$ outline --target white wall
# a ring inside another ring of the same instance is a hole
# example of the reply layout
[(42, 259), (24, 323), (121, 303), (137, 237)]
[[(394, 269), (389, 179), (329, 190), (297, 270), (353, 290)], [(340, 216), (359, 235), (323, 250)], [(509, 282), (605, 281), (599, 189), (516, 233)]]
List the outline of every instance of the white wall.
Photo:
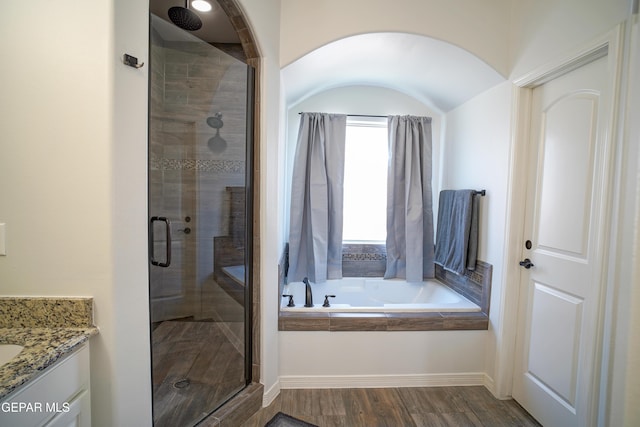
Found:
[[(94, 425), (151, 425), (151, 410), (146, 223), (147, 213), (147, 66), (137, 70), (121, 64), (122, 54), (129, 53), (148, 65), (148, 0), (114, 0), (110, 2), (39, 1), (27, 4), (16, 2), (3, 8), (0, 23), (4, 36), (0, 42), (0, 51), (10, 59), (3, 63), (2, 75), (5, 83), (0, 103), (2, 116), (0, 170), (0, 222), (6, 222), (8, 255), (0, 258), (0, 295), (80, 295), (95, 297), (95, 321), (101, 333), (92, 340), (92, 412)], [(279, 1), (241, 0), (264, 55), (261, 88), (262, 137), (261, 192), (267, 196), (280, 194), (277, 162), (279, 123)], [(276, 256), (283, 237), (278, 235), (278, 203), (268, 205), (263, 197), (261, 225), (268, 232), (262, 243), (262, 280), (267, 288), (277, 289)], [(277, 383), (278, 352), (263, 351), (263, 377), (266, 385)], [(265, 313), (263, 335), (267, 347), (277, 348), (276, 310)], [(279, 301), (275, 292), (265, 294), (265, 302), (276, 307)]]
[(265, 404), (269, 403), (279, 392), (278, 375), (278, 365), (279, 361), (277, 319), (280, 299), (278, 292), (278, 261), (284, 247), (284, 240), (282, 228), (284, 149), (284, 143), (280, 136), (282, 124), (279, 60), (280, 56), (280, 0), (240, 0), (239, 2), (248, 20), (259, 48), (261, 59), (260, 67), (261, 78), (259, 82), (260, 122), (260, 187), (260, 272), (261, 296), (260, 300), (261, 336), (260, 362), (261, 366), (260, 381), (265, 387)]
[(487, 336), (487, 364), (484, 368), (488, 376), (493, 379), (495, 375), (496, 342), (500, 340), (503, 302), (503, 290), (506, 285), (503, 279), (503, 268), (507, 198), (507, 192), (509, 184), (509, 164), (510, 160), (512, 83), (505, 82), (487, 91), (448, 113), (446, 117), (445, 140), (443, 150), (443, 189), (460, 189), (469, 188), (486, 190), (486, 196), (481, 198), (479, 247), (478, 258), (493, 265), (490, 311), (490, 330)]
[[(624, 425), (629, 427), (640, 424), (640, 407), (637, 403), (640, 399), (640, 381), (632, 380), (640, 377), (640, 337), (637, 333), (640, 328), (640, 122), (636, 118), (640, 116), (640, 81), (636, 78), (630, 77), (628, 117), (627, 142), (629, 149), (629, 189), (627, 195), (635, 194), (635, 200), (630, 210), (628, 222), (622, 224), (626, 228), (635, 230), (635, 234), (631, 236), (630, 249), (630, 261), (631, 271), (629, 283), (631, 288), (629, 298), (622, 297), (621, 302), (629, 307), (630, 319), (626, 333), (621, 338), (622, 342), (627, 341), (625, 371), (626, 386), (620, 396), (624, 396)], [(628, 76), (637, 76), (640, 72), (640, 23), (637, 14), (633, 21), (632, 40), (630, 49), (632, 53)], [(611, 410), (612, 420), (616, 421), (614, 417), (623, 412), (614, 406)], [(618, 395), (614, 395), (611, 401), (616, 403)]]
[[(3, 57), (3, 94), (0, 100), (2, 130), (0, 163), (0, 221), (7, 224), (7, 257), (0, 257), (0, 281), (2, 294), (92, 295), (92, 290), (111, 282), (111, 238), (108, 225), (110, 220), (110, 168), (111, 114), (110, 107), (112, 58), (107, 55), (111, 42), (110, 18), (113, 8), (108, 4), (89, 3), (80, 5), (68, 0), (56, 3), (40, 1), (28, 6), (19, 2), (7, 5), (0, 19), (4, 37), (0, 38), (0, 47)], [(60, 25), (71, 20), (78, 25)]]
[[(92, 371), (92, 378), (99, 377), (102, 388), (110, 393), (105, 399), (113, 407), (104, 409), (101, 396), (92, 396), (93, 406), (98, 413), (92, 413), (94, 425), (150, 425), (152, 417), (151, 408), (151, 378), (149, 337), (147, 227), (148, 210), (147, 203), (147, 189), (148, 63), (148, 2), (144, 0), (113, 0), (114, 12), (111, 23), (112, 44), (107, 52), (112, 63), (111, 78), (111, 95), (107, 100), (112, 110), (110, 153), (110, 222), (107, 226), (112, 237), (112, 264), (108, 265), (113, 277), (111, 287), (96, 293), (96, 322), (106, 334), (105, 353), (92, 354), (92, 362), (97, 361)], [(133, 55), (146, 64), (141, 70), (123, 65), (121, 60), (124, 53)], [(109, 291), (112, 297), (112, 301), (98, 301)], [(102, 321), (101, 309), (109, 316)]]
[(456, 384), (483, 384), (484, 378), (485, 355), (483, 350), (487, 331), (436, 331), (414, 332), (401, 331), (389, 332), (322, 332), (289, 331), (280, 333), (280, 366), (281, 380), (284, 388), (366, 387), (447, 385)]
[(561, 1), (545, 0), (516, 0), (512, 2), (513, 11), (510, 21), (510, 66), (512, 78), (517, 78), (535, 69), (604, 34), (626, 19), (629, 10), (630, 0), (565, 0)]
[(151, 416), (148, 341), (146, 239), (146, 148), (147, 68), (136, 70), (124, 66), (119, 59), (125, 51), (147, 62), (147, 1), (79, 2), (67, 0), (56, 2), (40, 1), (7, 5), (0, 19), (5, 36), (0, 41), (0, 50), (9, 59), (3, 66), (5, 88), (2, 99), (2, 151), (0, 171), (0, 222), (6, 222), (8, 229), (8, 255), (0, 258), (1, 293), (7, 295), (84, 295), (95, 297), (95, 319), (101, 333), (91, 342), (92, 406), (94, 425), (149, 425)]

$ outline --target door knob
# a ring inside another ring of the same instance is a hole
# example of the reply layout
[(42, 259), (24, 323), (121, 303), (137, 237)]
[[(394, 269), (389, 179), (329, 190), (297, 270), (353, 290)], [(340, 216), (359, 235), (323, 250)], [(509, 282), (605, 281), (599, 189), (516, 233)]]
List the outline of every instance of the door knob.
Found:
[(529, 269), (534, 266), (534, 265), (529, 258), (525, 258), (524, 260), (519, 262), (519, 265), (527, 269)]

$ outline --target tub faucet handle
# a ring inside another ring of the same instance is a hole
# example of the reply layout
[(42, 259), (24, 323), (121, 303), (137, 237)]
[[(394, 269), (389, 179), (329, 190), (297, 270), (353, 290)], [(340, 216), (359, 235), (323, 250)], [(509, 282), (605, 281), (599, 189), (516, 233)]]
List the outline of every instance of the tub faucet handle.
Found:
[(287, 294), (283, 294), (282, 297), (287, 297), (289, 298), (288, 302), (287, 307), (293, 307), (295, 306), (293, 298), (293, 295)]
[(337, 296), (335, 295), (325, 295), (324, 304), (323, 302), (323, 307), (330, 307), (329, 298), (334, 298)]

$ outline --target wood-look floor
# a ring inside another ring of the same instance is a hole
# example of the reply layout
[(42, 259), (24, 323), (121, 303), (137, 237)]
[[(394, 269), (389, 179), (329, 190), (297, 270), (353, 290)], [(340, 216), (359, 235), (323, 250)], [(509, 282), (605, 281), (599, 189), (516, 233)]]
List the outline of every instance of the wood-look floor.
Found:
[(297, 389), (283, 390), (270, 406), (262, 409), (251, 417), (242, 427), (262, 427), (279, 411), (321, 427), (374, 427), (378, 426), (401, 427), (424, 427), (428, 426), (441, 427), (528, 427), (541, 426), (528, 413), (513, 400), (496, 400), (487, 389), (481, 386), (466, 387), (373, 388), (353, 389)]
[(161, 427), (193, 426), (204, 417), (244, 386), (244, 357), (227, 337), (228, 333), (224, 326), (216, 322), (164, 321), (153, 330), (152, 337), (153, 396), (154, 400), (153, 410), (154, 426)]

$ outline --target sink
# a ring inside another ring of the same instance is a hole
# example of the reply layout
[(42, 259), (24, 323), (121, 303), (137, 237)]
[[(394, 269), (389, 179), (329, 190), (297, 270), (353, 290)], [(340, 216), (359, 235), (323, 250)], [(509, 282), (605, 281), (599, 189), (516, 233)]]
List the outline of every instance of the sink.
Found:
[(21, 352), (24, 347), (20, 345), (8, 344), (0, 344), (0, 366), (1, 366), (8, 362)]

